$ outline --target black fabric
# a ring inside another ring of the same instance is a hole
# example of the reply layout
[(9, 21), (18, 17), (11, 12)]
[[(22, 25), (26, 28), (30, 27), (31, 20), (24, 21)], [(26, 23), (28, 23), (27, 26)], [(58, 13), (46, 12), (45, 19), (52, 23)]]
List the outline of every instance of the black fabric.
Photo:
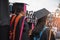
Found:
[[(10, 22), (11, 25), (10, 26), (10, 30), (8, 31), (12, 33), (14, 28), (14, 23), (17, 16), (15, 18), (15, 20), (14, 18), (12, 25)], [(10, 19), (11, 22), (12, 19), (15, 15), (12, 15), (12, 17)], [(14, 38), (9, 39), (12, 40)], [(10, 38), (10, 33), (9, 36)], [(13, 35), (12, 34), (12, 36), (13, 36)]]
[(0, 0), (0, 25), (9, 25), (10, 18), (9, 15), (8, 5), (8, 3), (9, 5), (8, 0)]
[[(49, 27), (48, 29), (47, 27), (46, 31), (44, 31), (42, 35), (41, 40), (48, 40), (49, 35), (50, 31)], [(53, 31), (51, 35), (51, 40), (55, 40), (55, 35), (54, 37)], [(31, 40), (33, 40), (33, 37), (36, 36), (40, 37), (39, 36), (39, 33), (37, 33), (34, 35), (34, 32), (33, 35), (30, 36), (33, 36)]]
[[(25, 20), (24, 24), (24, 28), (22, 36), (22, 40), (28, 40), (28, 34), (29, 26)], [(20, 35), (20, 31), (22, 24), (23, 18), (25, 17), (22, 17), (19, 22), (16, 28), (16, 33), (15, 40), (19, 40)]]
[[(14, 23), (17, 16), (16, 16), (13, 22), (11, 27), (10, 28), (13, 32), (14, 27)], [(16, 15), (12, 15), (11, 19), (10, 20), (11, 22), (12, 18)]]
[(30, 27), (29, 26), (27, 22), (25, 20), (24, 24), (24, 28), (22, 38), (22, 40), (28, 40), (29, 39), (28, 36), (28, 32)]
[(29, 29), (33, 28), (32, 27), (32, 23), (28, 22), (29, 26)]
[(33, 16), (37, 18), (38, 19), (42, 18), (42, 17), (46, 16), (50, 13), (47, 9), (43, 8), (44, 9), (39, 10), (35, 12), (34, 12)]
[(9, 40), (9, 28), (10, 30), (9, 25), (6, 25), (2, 26), (1, 24), (0, 29), (0, 40)]
[[(50, 31), (49, 27), (43, 34), (41, 40), (48, 40), (50, 32)], [(51, 39), (49, 40), (56, 40), (54, 34), (52, 30), (51, 32)]]
[(16, 33), (15, 40), (19, 40), (20, 32), (21, 24), (22, 26), (23, 16), (18, 23), (16, 29)]

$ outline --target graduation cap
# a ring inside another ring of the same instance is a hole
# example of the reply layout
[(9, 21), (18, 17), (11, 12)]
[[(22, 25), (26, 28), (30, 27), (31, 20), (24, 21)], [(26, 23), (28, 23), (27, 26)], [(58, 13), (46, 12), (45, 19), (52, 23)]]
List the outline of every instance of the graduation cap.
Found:
[(44, 9), (39, 10), (35, 12), (34, 12), (33, 16), (37, 18), (38, 19), (42, 18), (42, 17), (46, 16), (50, 13), (47, 9), (43, 8)]
[(24, 3), (19, 3), (15, 2), (17, 3), (13, 3), (13, 8), (12, 6), (13, 9), (11, 10), (16, 11), (18, 10), (21, 11), (19, 10), (26, 11), (26, 5), (28, 4)]

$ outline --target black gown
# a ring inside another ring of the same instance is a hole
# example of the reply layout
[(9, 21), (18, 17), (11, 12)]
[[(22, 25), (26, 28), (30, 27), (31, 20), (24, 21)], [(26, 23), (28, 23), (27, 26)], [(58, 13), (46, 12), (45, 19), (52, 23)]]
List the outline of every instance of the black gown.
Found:
[[(48, 27), (43, 33), (41, 37), (41, 40), (48, 40), (49, 36), (50, 30)], [(31, 40), (35, 40), (33, 38), (34, 36), (38, 36), (39, 38), (39, 33), (40, 31), (36, 33), (33, 32), (31, 36)], [(55, 40), (55, 37), (53, 32), (51, 30), (51, 40)], [(42, 29), (41, 28), (41, 30), (42, 30)]]
[[(22, 40), (28, 40), (28, 34), (29, 26), (27, 22), (25, 20), (24, 24), (24, 27), (22, 36)], [(20, 35), (20, 31), (22, 24), (23, 18), (25, 17), (22, 17), (19, 21), (17, 26), (16, 29), (16, 33), (15, 40), (19, 40)]]

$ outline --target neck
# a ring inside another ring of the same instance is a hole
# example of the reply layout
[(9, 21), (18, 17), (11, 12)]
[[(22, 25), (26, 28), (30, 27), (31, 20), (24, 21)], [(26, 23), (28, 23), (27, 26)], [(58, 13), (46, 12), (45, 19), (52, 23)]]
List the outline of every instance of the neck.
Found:
[(25, 16), (25, 13), (24, 12), (20, 12), (22, 13), (18, 13)]
[(25, 16), (21, 13), (18, 15), (23, 16)]

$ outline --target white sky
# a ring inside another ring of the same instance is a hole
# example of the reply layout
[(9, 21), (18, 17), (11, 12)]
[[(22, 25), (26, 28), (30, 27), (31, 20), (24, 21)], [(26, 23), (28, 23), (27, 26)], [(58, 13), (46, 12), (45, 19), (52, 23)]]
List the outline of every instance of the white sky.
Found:
[(31, 11), (30, 10), (36, 11), (41, 9), (44, 8), (45, 8), (50, 11), (52, 12), (56, 10), (58, 6), (58, 3), (60, 3), (60, 0), (9, 0), (9, 2), (23, 2), (28, 4), (30, 6), (27, 6), (27, 10)]

